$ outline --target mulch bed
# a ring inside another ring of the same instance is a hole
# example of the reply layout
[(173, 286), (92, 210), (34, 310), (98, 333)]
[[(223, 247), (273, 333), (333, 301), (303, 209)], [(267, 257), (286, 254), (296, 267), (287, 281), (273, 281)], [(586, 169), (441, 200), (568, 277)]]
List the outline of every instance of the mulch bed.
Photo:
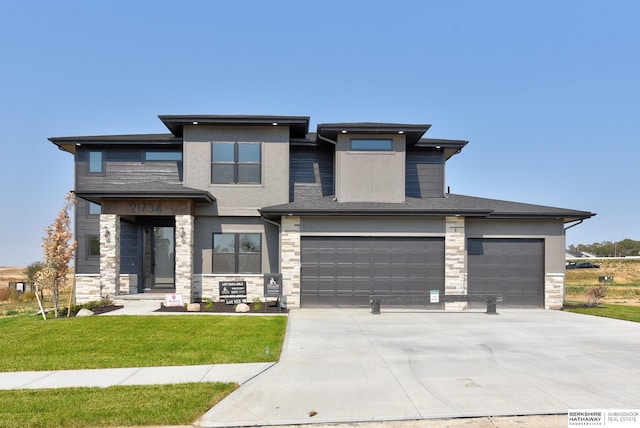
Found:
[[(228, 305), (223, 302), (213, 302), (209, 303), (203, 302), (200, 305), (200, 312), (219, 313), (235, 313), (235, 305), (232, 304)], [(276, 302), (263, 302), (260, 309), (255, 309), (255, 303), (246, 303), (250, 308), (249, 313), (288, 313), (289, 309), (284, 309), (279, 307)], [(171, 307), (167, 307), (162, 304), (160, 308), (154, 312), (187, 312), (187, 309), (183, 306)]]

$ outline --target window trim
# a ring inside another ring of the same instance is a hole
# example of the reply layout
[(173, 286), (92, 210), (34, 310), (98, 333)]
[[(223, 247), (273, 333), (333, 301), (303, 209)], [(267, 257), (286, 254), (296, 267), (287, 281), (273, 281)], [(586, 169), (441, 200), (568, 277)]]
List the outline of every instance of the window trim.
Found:
[[(96, 259), (100, 258), (100, 236), (98, 235), (86, 235), (86, 243), (87, 247), (86, 256), (87, 259)], [(92, 254), (91, 251), (92, 247), (91, 245), (91, 241), (95, 239), (98, 243), (98, 254)]]
[[(143, 156), (144, 162), (183, 162), (183, 151), (157, 150), (144, 150)], [(147, 156), (151, 154), (161, 154), (165, 155), (170, 154), (174, 155), (174, 154), (179, 156), (179, 159), (151, 159)]]
[[(241, 275), (262, 274), (263, 270), (263, 238), (262, 233), (256, 232), (213, 232), (211, 237), (212, 249), (212, 266), (211, 268), (212, 274), (221, 275)], [(215, 235), (234, 235), (234, 252), (216, 252), (214, 243), (215, 243)], [(240, 255), (248, 255), (246, 254), (255, 255), (259, 258), (259, 272), (246, 272), (240, 271)], [(221, 254), (233, 255), (234, 259), (234, 272), (216, 272), (216, 265), (215, 261), (216, 255), (223, 255)], [(251, 235), (259, 237), (259, 251), (255, 252), (243, 252), (240, 247), (240, 235)]]
[[(393, 151), (394, 147), (394, 140), (391, 138), (351, 138), (349, 141), (349, 151), (360, 152), (389, 152)], [(379, 148), (371, 147), (373, 148), (360, 148), (354, 147), (354, 142), (370, 143), (373, 142), (389, 142), (389, 147)]]
[[(87, 166), (87, 170), (88, 174), (96, 175), (100, 175), (105, 173), (105, 161), (104, 152), (100, 150), (88, 150)], [(92, 154), (100, 154), (100, 170), (92, 170)]]
[[(210, 184), (215, 185), (247, 185), (251, 186), (260, 185), (263, 183), (263, 142), (251, 142), (237, 141), (233, 142), (229, 141), (216, 141), (211, 143)], [(214, 156), (214, 147), (216, 144), (225, 145), (233, 145), (233, 161), (215, 161)], [(219, 182), (214, 182), (214, 172), (216, 165), (233, 166), (233, 181)], [(259, 161), (240, 161), (240, 145), (258, 145), (258, 149)], [(259, 169), (257, 181), (240, 181), (240, 170), (242, 166), (252, 166), (250, 165), (258, 166)]]
[[(102, 213), (101, 206), (102, 205), (89, 201), (87, 201), (87, 216), (94, 217), (94, 216), (98, 216)], [(95, 213), (93, 213), (91, 212), (91, 208), (92, 206), (96, 206), (99, 208), (99, 212)]]

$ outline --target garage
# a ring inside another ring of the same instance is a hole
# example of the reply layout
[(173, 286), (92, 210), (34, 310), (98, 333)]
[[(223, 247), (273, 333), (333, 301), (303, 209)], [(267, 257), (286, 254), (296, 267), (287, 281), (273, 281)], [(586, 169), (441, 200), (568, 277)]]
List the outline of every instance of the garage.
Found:
[(444, 294), (444, 238), (382, 237), (341, 237), (310, 236), (301, 238), (301, 306), (369, 306), (369, 295), (377, 293), (424, 294), (432, 290), (438, 290)]
[(501, 294), (503, 298), (501, 306), (544, 308), (544, 241), (540, 239), (483, 239), (468, 239), (468, 295), (487, 294)]

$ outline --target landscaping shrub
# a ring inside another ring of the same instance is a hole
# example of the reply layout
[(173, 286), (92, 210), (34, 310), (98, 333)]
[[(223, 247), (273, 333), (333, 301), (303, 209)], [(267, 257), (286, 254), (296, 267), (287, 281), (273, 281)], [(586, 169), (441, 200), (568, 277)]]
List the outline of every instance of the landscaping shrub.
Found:
[(602, 304), (607, 295), (608, 289), (609, 287), (605, 283), (601, 283), (598, 285), (590, 288), (587, 294), (588, 304), (590, 307), (594, 307), (598, 305)]

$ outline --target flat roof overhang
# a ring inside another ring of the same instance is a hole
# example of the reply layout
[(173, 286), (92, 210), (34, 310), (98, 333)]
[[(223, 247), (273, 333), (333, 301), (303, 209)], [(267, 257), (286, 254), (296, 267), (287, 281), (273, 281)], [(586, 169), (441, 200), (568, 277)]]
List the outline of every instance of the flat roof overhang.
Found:
[(110, 191), (88, 192), (79, 191), (75, 192), (76, 196), (94, 203), (99, 204), (102, 199), (186, 199), (190, 199), (197, 203), (212, 203), (217, 199), (208, 192), (195, 190), (191, 191), (186, 191), (177, 192), (162, 192)]
[(182, 138), (177, 138), (170, 134), (133, 134), (129, 135), (114, 135), (92, 136), (51, 137), (47, 139), (56, 145), (59, 149), (72, 154), (76, 152), (77, 147), (84, 146), (115, 146), (119, 145), (134, 146), (154, 146), (181, 147), (183, 143)]
[(429, 129), (432, 126), (428, 124), (409, 124), (387, 123), (361, 122), (363, 123), (326, 123), (317, 125), (317, 135), (332, 141), (336, 141), (339, 134), (382, 134), (386, 135), (399, 134), (405, 135), (406, 139), (407, 145), (415, 145), (420, 139)]
[(310, 118), (307, 116), (282, 116), (260, 115), (158, 115), (159, 118), (174, 136), (182, 138), (185, 125), (186, 126), (285, 126), (289, 127), (290, 138), (304, 138), (308, 131)]

